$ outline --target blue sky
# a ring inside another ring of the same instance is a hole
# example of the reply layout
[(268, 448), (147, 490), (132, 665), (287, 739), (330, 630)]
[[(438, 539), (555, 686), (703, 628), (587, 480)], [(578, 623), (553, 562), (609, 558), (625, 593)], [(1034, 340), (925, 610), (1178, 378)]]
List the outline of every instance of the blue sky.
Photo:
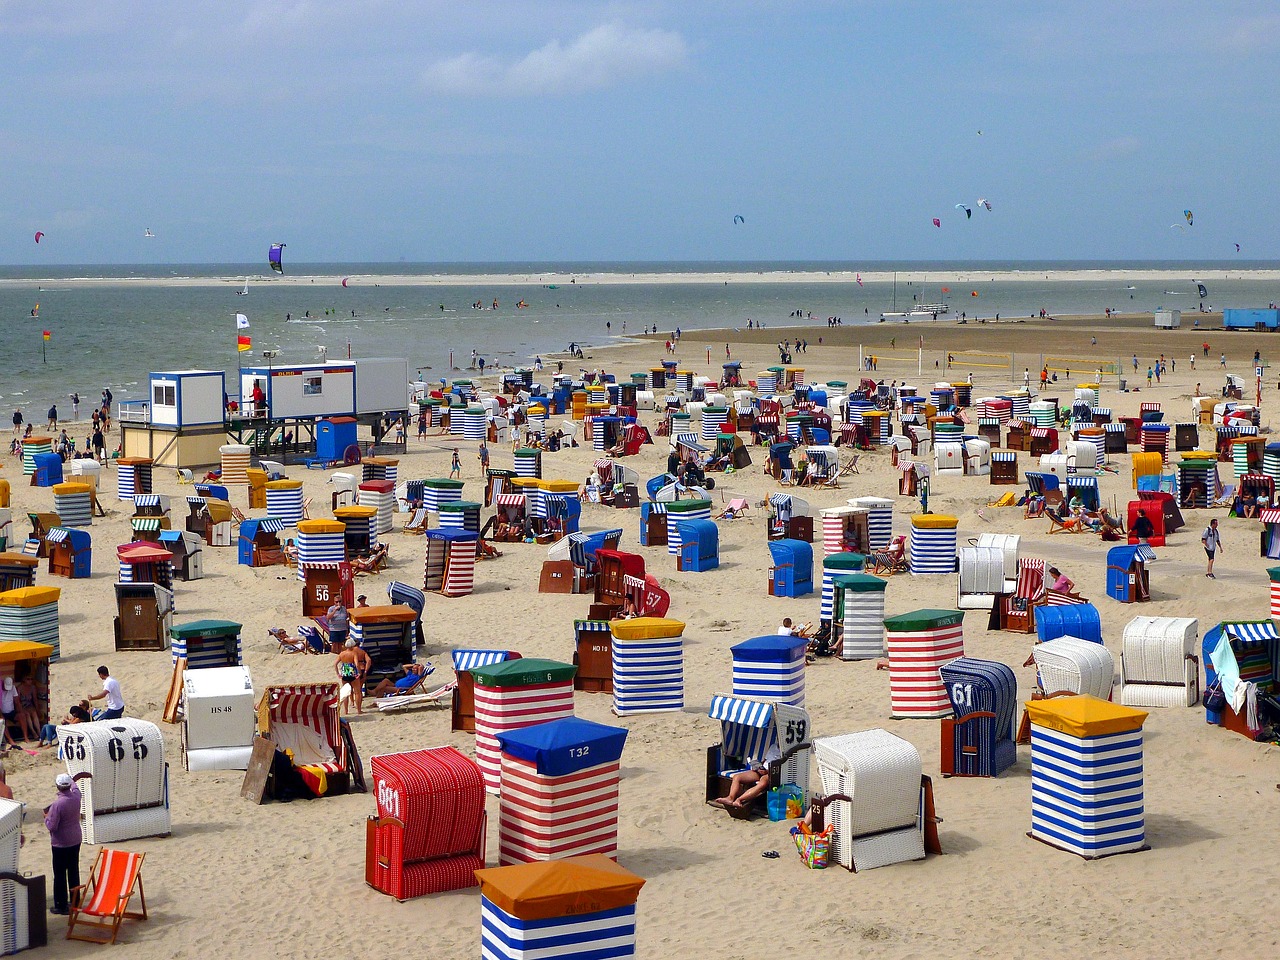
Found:
[[(534, 260), (1230, 259), (1276, 258), (1280, 10), (1257, 3), (984, 4), (885, 2), (436, 2), (429, 0), (283, 0), (198, 4), (0, 0), (0, 264), (263, 261), (269, 242), (282, 239), (295, 262)], [(1191, 229), (1171, 229), (1186, 207), (1196, 212)]]

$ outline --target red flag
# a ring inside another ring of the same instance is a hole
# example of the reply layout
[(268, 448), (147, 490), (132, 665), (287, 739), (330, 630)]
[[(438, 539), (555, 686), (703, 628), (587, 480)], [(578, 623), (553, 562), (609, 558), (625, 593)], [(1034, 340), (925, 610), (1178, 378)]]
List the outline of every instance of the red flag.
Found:
[(51, 340), (51, 332), (48, 330), (43, 330), (43, 338), (46, 342)]
[(237, 346), (238, 352), (245, 352), (251, 350), (251, 336), (241, 335), (237, 337)]

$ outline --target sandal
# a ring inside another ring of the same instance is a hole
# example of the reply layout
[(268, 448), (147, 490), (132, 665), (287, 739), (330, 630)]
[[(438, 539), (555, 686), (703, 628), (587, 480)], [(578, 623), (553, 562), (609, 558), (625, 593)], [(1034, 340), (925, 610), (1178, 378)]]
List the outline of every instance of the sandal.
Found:
[(761, 853), (763, 858), (768, 859), (778, 859), (780, 856), (779, 852), (775, 850), (766, 850)]

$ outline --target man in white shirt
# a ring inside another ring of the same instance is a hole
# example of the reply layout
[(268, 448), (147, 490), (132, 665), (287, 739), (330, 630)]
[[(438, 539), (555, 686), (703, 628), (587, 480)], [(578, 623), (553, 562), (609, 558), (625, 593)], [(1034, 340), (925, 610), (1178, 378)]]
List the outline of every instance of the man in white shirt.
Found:
[(102, 692), (89, 696), (89, 700), (94, 701), (104, 699), (106, 708), (98, 719), (117, 719), (123, 716), (125, 704), (120, 685), (118, 680), (111, 676), (107, 667), (103, 665), (98, 668), (97, 672), (103, 683)]
[(1206, 577), (1216, 579), (1213, 568), (1216, 552), (1222, 548), (1222, 542), (1218, 527), (1218, 520), (1213, 518), (1202, 534), (1202, 543), (1207, 556), (1207, 566)]
[(792, 619), (788, 617), (784, 619), (782, 623), (777, 629), (777, 635), (786, 636), (792, 635), (794, 631)]

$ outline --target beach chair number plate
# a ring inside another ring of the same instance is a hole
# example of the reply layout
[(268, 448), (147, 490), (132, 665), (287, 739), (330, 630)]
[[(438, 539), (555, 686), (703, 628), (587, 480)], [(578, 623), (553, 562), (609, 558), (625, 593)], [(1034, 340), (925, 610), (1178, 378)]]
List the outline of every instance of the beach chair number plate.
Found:
[(973, 685), (969, 683), (956, 683), (951, 686), (951, 696), (955, 704), (959, 706), (973, 706)]
[[(63, 744), (64, 753), (69, 759), (84, 760), (88, 757), (85, 745), (85, 737), (77, 735), (72, 735), (65, 738)], [(108, 742), (108, 755), (112, 761), (118, 763), (125, 759), (126, 753), (124, 742), (119, 737), (113, 737)], [(132, 755), (134, 760), (141, 761), (148, 755), (148, 749), (142, 736), (132, 736)]]
[(803, 743), (807, 732), (807, 722), (803, 720), (790, 720), (785, 723), (784, 734), (785, 742), (787, 746)]

